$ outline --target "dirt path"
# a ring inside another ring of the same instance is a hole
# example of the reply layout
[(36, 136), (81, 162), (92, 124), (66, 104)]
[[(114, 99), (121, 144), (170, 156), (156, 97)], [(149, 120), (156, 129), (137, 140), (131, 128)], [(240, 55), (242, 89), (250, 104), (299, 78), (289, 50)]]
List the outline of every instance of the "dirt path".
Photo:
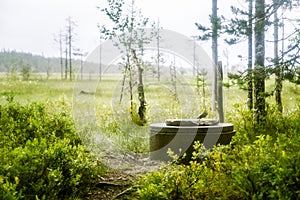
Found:
[(153, 161), (149, 159), (148, 155), (134, 154), (124, 153), (116, 153), (108, 152), (104, 154), (104, 160), (106, 161), (106, 165), (111, 168), (111, 172), (107, 173), (105, 176), (99, 177), (99, 180), (95, 184), (93, 188), (85, 199), (97, 199), (101, 200), (120, 199), (132, 199), (136, 196), (133, 195), (137, 188), (139, 176), (143, 175), (150, 171), (159, 169), (162, 163)]

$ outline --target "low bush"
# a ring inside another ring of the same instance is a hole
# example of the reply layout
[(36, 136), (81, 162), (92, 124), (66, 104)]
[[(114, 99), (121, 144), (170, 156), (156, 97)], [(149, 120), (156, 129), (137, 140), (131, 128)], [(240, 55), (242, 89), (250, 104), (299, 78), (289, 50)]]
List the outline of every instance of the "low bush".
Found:
[(75, 131), (74, 123), (70, 114), (63, 102), (56, 102), (32, 103), (24, 105), (11, 101), (4, 105), (0, 105), (0, 158), (1, 162), (0, 169), (0, 198), (5, 199), (64, 199), (77, 197), (87, 188), (91, 181), (97, 174), (102, 173), (104, 169), (82, 144)]
[(172, 165), (166, 166), (159, 171), (151, 172), (141, 179), (141, 188), (137, 191), (142, 199), (252, 199), (300, 199), (300, 152), (299, 154), (300, 143), (299, 137), (292, 140), (284, 135), (281, 135), (274, 143), (270, 136), (264, 137), (260, 137), (254, 144), (237, 147), (233, 149), (229, 146), (216, 147), (213, 151), (209, 152), (201, 162), (191, 161), (189, 165)]
[[(174, 164), (168, 165), (157, 171), (151, 172), (140, 179), (140, 186), (137, 192), (141, 199), (300, 199), (300, 147), (299, 124), (300, 116), (298, 109), (286, 116), (281, 116), (271, 113), (268, 116), (265, 124), (259, 127), (251, 127), (245, 120), (243, 125), (249, 132), (250, 138), (240, 125), (240, 132), (235, 139), (235, 145), (218, 146), (208, 151), (203, 151), (202, 146), (198, 143), (195, 144), (194, 160), (190, 161), (190, 165), (180, 165)], [(246, 119), (249, 113), (243, 116)]]
[(244, 107), (239, 104), (235, 104), (232, 112), (228, 113), (228, 117), (229, 121), (233, 123), (237, 134), (233, 138), (232, 143), (241, 145), (242, 144), (250, 144), (257, 140), (257, 136), (264, 135), (268, 135), (275, 139), (276, 139), (278, 134), (287, 134), (288, 136), (296, 132), (300, 132), (300, 106), (296, 107), (292, 110), (285, 113), (281, 113), (277, 110), (275, 106), (267, 105), (267, 115), (265, 118), (265, 122), (260, 124), (256, 124), (253, 120), (253, 112), (248, 110), (247, 107)]

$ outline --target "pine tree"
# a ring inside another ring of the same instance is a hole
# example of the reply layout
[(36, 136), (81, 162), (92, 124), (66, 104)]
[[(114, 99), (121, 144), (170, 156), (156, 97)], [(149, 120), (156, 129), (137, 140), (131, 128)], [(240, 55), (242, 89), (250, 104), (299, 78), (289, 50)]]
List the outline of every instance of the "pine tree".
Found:
[(201, 40), (206, 40), (211, 39), (212, 41), (212, 51), (213, 67), (212, 65), (213, 71), (213, 86), (212, 97), (213, 101), (212, 106), (212, 111), (216, 111), (216, 107), (219, 115), (219, 120), (223, 123), (224, 119), (222, 100), (223, 96), (217, 93), (221, 90), (219, 89), (218, 88), (218, 82), (221, 83), (218, 79), (218, 77), (221, 77), (220, 72), (223, 71), (218, 69), (218, 37), (219, 37), (221, 33), (220, 31), (222, 27), (221, 25), (221, 21), (223, 18), (223, 16), (219, 17), (217, 13), (218, 8), (217, 4), (217, 0), (212, 0), (212, 14), (210, 18), (211, 24), (211, 28), (207, 27), (204, 26), (198, 23), (194, 23), (201, 32), (202, 30), (202, 35), (197, 38)]
[(265, 0), (255, 0), (255, 17), (254, 15), (255, 21), (254, 33), (255, 41), (255, 50), (254, 73), (254, 112), (255, 118), (258, 123), (260, 123), (265, 120), (266, 113), (265, 106), (265, 80), (266, 76), (265, 65), (265, 26), (266, 22), (265, 7)]

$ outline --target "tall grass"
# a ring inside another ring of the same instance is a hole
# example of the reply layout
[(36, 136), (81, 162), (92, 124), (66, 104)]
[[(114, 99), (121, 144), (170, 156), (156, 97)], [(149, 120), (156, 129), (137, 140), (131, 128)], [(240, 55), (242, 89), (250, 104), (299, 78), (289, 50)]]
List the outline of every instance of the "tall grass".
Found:
[[(211, 95), (210, 86), (207, 86), (206, 97), (196, 91), (195, 78), (186, 76), (186, 80), (178, 80), (175, 94), (173, 86), (168, 77), (158, 83), (153, 77), (147, 77), (145, 83), (145, 93), (147, 104), (147, 116), (148, 124), (143, 127), (136, 125), (129, 113), (129, 96), (125, 93), (120, 103), (121, 76), (116, 76), (108, 75), (102, 77), (102, 81), (94, 80), (86, 80), (80, 81), (80, 89), (76, 88), (79, 82), (66, 80), (38, 78), (27, 81), (16, 80), (8, 82), (5, 76), (0, 77), (0, 97), (1, 95), (0, 103), (3, 103), (10, 96), (14, 96), (15, 100), (21, 103), (49, 100), (62, 100), (68, 103), (68, 109), (72, 110), (76, 110), (78, 118), (76, 120), (78, 131), (85, 143), (90, 145), (91, 149), (96, 149), (97, 146), (103, 147), (108, 150), (112, 144), (123, 150), (134, 152), (147, 152), (149, 148), (148, 145), (149, 129), (148, 125), (152, 123), (161, 123), (170, 118), (196, 118), (204, 109), (211, 110)], [(225, 122), (234, 123), (237, 131), (246, 133), (252, 130), (253, 126), (248, 124), (252, 121), (252, 113), (246, 109), (246, 101), (247, 92), (234, 87), (224, 88), (224, 94)], [(284, 83), (283, 94), (284, 116), (290, 115), (300, 100), (298, 91), (299, 87), (289, 83)], [(270, 115), (275, 121), (280, 114), (275, 112), (273, 96), (267, 99), (269, 103), (269, 111), (274, 115)], [(273, 88), (273, 80), (267, 80), (267, 87), (269, 91)], [(139, 103), (135, 97), (134, 103), (136, 110)], [(210, 117), (216, 117), (216, 113), (210, 113)], [(105, 141), (106, 145), (100, 145), (100, 141)], [(203, 105), (203, 98), (205, 98), (206, 105)], [(82, 94), (82, 90), (87, 93)]]

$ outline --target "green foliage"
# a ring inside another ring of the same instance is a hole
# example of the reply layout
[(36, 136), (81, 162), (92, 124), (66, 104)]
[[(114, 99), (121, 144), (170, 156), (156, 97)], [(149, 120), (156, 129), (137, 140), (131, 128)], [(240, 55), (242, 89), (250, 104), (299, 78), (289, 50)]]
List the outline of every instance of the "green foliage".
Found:
[(22, 77), (24, 81), (28, 81), (30, 76), (31, 70), (30, 66), (26, 65), (24, 66), (22, 66), (21, 73)]
[[(57, 138), (63, 139), (64, 138), (72, 138), (71, 142), (74, 144), (79, 144), (79, 139), (75, 132), (75, 129), (72, 120), (70, 116), (66, 111), (62, 111), (58, 113), (52, 113), (52, 110), (42, 103), (33, 103), (25, 105), (21, 105), (17, 103), (12, 102), (6, 105), (0, 105), (0, 124), (2, 139), (0, 143), (0, 147), (4, 147), (6, 145), (11, 148), (14, 148), (25, 145), (27, 140), (32, 140), (35, 138), (47, 138), (51, 142)], [(53, 106), (60, 106), (58, 105), (52, 105)], [(49, 102), (47, 103), (51, 105), (51, 103)]]
[[(234, 145), (218, 146), (211, 150), (205, 152), (199, 143), (195, 144), (194, 160), (191, 161), (189, 165), (180, 165), (174, 164), (162, 167), (160, 171), (151, 172), (144, 176), (140, 181), (140, 187), (137, 191), (141, 199), (300, 199), (300, 149), (299, 125), (300, 119), (299, 108), (287, 116), (278, 116), (276, 112), (267, 116), (266, 123), (260, 127), (253, 127), (248, 118), (251, 113), (236, 114), (238, 119), (243, 122), (237, 126), (239, 130), (235, 139)], [(243, 119), (238, 118), (243, 115)]]
[(253, 111), (249, 111), (246, 107), (243, 107), (235, 103), (233, 112), (229, 114), (229, 119), (234, 123), (237, 134), (233, 138), (232, 143), (241, 145), (242, 144), (247, 144), (252, 143), (256, 140), (258, 136), (263, 135), (268, 135), (273, 138), (277, 138), (278, 133), (281, 133), (289, 135), (293, 133), (300, 132), (300, 128), (299, 125), (300, 121), (300, 117), (299, 113), (300, 107), (295, 107), (297, 108), (291, 110), (285, 114), (280, 113), (275, 106), (271, 106), (267, 104), (267, 113), (266, 118), (264, 123), (258, 124), (253, 122)]
[[(195, 23), (196, 26), (198, 30), (200, 30), (202, 33), (202, 35), (198, 36), (198, 40), (206, 41), (213, 37), (213, 32), (212, 28), (205, 26), (199, 23)], [(213, 16), (210, 16), (210, 19), (211, 23), (218, 31), (217, 35), (219, 36), (221, 35), (221, 31), (224, 27), (221, 26), (222, 23), (224, 23), (225, 18), (222, 16), (214, 18)]]
[(247, 90), (247, 88), (248, 90), (247, 85), (246, 85), (249, 80), (249, 76), (247, 75), (245, 75), (247, 71), (241, 72), (240, 71), (235, 74), (231, 73), (228, 73), (228, 77), (231, 82), (231, 85), (238, 85), (241, 90)]
[(103, 170), (93, 156), (89, 154), (81, 142), (75, 131), (73, 120), (67, 111), (65, 102), (56, 102), (34, 103), (22, 105), (12, 101), (6, 104), (0, 105), (0, 158), (1, 162), (0, 169), (0, 198), (5, 199), (62, 199), (79, 196), (81, 194), (95, 176)]
[[(114, 112), (106, 107), (105, 109), (101, 108), (98, 108), (99, 112), (96, 113), (98, 119), (99, 125), (98, 123), (99, 128), (104, 135), (108, 138), (117, 146), (126, 151), (132, 152), (136, 153), (147, 152), (149, 148), (149, 143), (147, 139), (149, 133), (148, 132), (149, 128), (148, 125), (144, 126), (140, 126), (139, 117), (136, 111), (134, 115), (128, 115), (127, 110), (118, 110), (118, 109)], [(135, 103), (133, 108), (137, 109), (137, 105)]]
[[(247, 11), (242, 10), (233, 6), (231, 6), (231, 10), (234, 17), (235, 18), (228, 19), (229, 23), (224, 25), (225, 33), (228, 35), (224, 40), (227, 44), (232, 45), (239, 43), (246, 39), (246, 37), (252, 34), (252, 24), (250, 27), (250, 23), (252, 23), (252, 9), (251, 9), (249, 14), (249, 10)], [(249, 19), (250, 17), (250, 21), (249, 23)]]
[[(144, 53), (144, 46), (149, 43), (150, 43), (154, 35), (148, 35), (144, 28), (147, 26), (149, 19), (143, 16), (140, 9), (137, 8), (134, 0), (128, 5), (121, 0), (107, 0), (108, 5), (102, 10), (112, 23), (108, 26), (103, 24), (100, 28), (101, 33), (105, 34), (106, 38), (113, 39), (114, 46), (118, 47), (119, 50), (122, 55), (122, 63), (120, 63), (123, 68), (123, 80), (121, 94), (122, 97), (125, 92), (130, 94), (130, 98), (131, 106), (129, 115), (135, 115), (133, 104), (133, 95), (135, 88), (134, 84), (135, 80), (138, 80), (138, 84), (137, 88), (138, 92), (138, 100), (140, 101), (140, 105), (138, 109), (139, 118), (134, 121), (142, 126), (146, 124), (146, 119), (145, 117), (146, 113), (145, 98), (143, 82), (143, 72), (144, 62), (141, 57)], [(128, 91), (124, 91), (126, 78), (128, 78)], [(135, 119), (137, 116), (131, 116)]]
[[(264, 124), (257, 125), (253, 121), (253, 112), (248, 110), (245, 103), (246, 93), (233, 86), (227, 92), (227, 121), (233, 123), (237, 132), (232, 141), (232, 146), (219, 147), (204, 156), (199, 148), (197, 159), (189, 166), (173, 165), (148, 174), (140, 182), (138, 193), (142, 199), (169, 199), (173, 198), (196, 199), (205, 199), (265, 198), (272, 199), (299, 198), (297, 191), (299, 180), (299, 139), (297, 135), (300, 131), (300, 107), (296, 107), (299, 97), (299, 88), (291, 83), (285, 82), (283, 91), (284, 113), (279, 113), (273, 106), (267, 106), (268, 115)], [(75, 133), (74, 125), (69, 113), (71, 105), (66, 99), (72, 99), (72, 81), (45, 81), (11, 82), (1, 81), (1, 102), (5, 102), (0, 107), (0, 144), (0, 199), (30, 199), (37, 198), (42, 199), (45, 194), (45, 199), (72, 198), (85, 190), (84, 186), (89, 187), (96, 163), (84, 149)], [(95, 96), (97, 121), (91, 121), (83, 115), (85, 127), (80, 131), (80, 137), (84, 144), (88, 144), (89, 149), (100, 154), (106, 146), (102, 144), (101, 134), (105, 134), (111, 141), (125, 151), (136, 152), (147, 152), (149, 143), (148, 139), (149, 127), (140, 127), (133, 123), (131, 117), (127, 114), (129, 105), (125, 103), (112, 108), (109, 103), (113, 97), (111, 87), (117, 84), (118, 78), (104, 77)], [(173, 101), (171, 93), (160, 87), (151, 85), (146, 89), (152, 97), (148, 99), (149, 113), (148, 120), (153, 123), (162, 122), (169, 117), (186, 118), (196, 115), (200, 113), (182, 112), (180, 103)], [(45, 101), (45, 99), (57, 99), (62, 94), (67, 95), (57, 102)], [(272, 84), (270, 79), (267, 83), (267, 88), (273, 88)], [(73, 196), (60, 196), (64, 193), (73, 193)], [(24, 103), (28, 101), (42, 101), (42, 103)], [(70, 169), (62, 168), (61, 162)], [(35, 182), (25, 181), (28, 177)], [(32, 137), (26, 141), (22, 137)], [(86, 111), (84, 105), (82, 113)], [(8, 145), (14, 145), (13, 149)], [(193, 78), (191, 82), (196, 83)]]

